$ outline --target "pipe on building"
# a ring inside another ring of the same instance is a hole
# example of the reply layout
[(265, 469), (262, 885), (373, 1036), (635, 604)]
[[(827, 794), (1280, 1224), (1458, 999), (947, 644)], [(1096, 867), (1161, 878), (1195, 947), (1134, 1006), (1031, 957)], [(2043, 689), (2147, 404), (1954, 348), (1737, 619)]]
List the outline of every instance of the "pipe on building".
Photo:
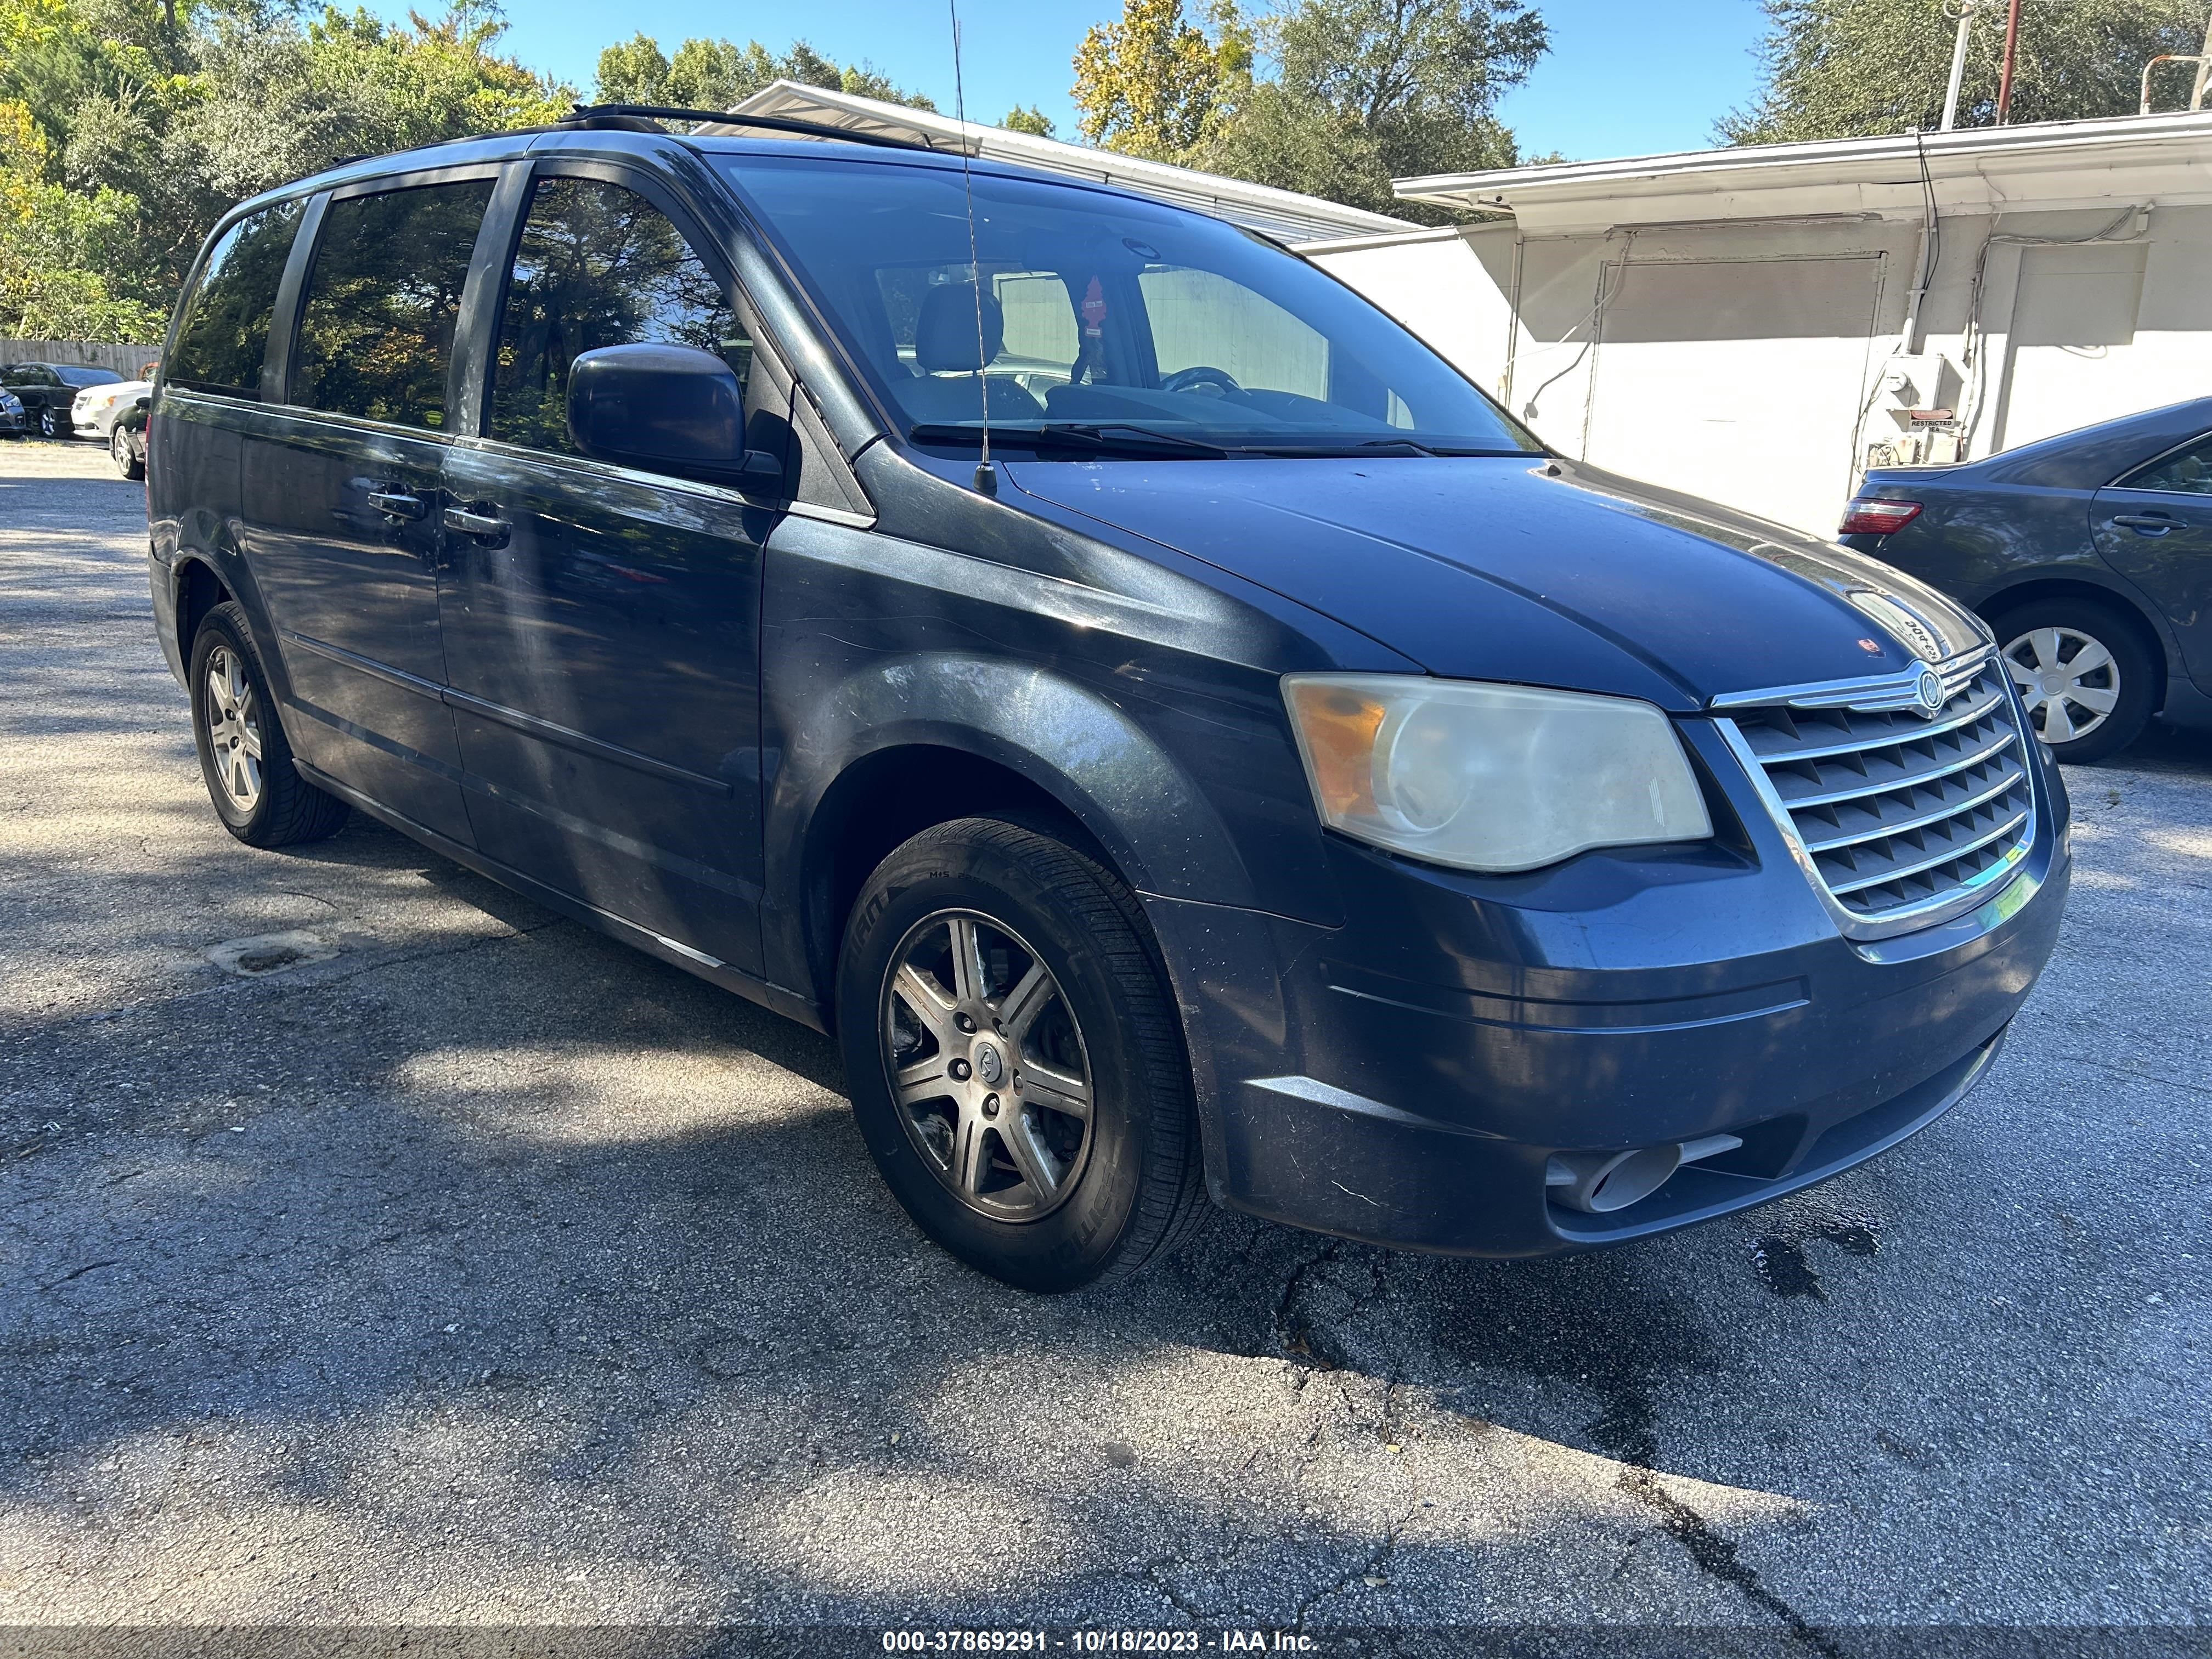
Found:
[(2159, 64), (2172, 62), (2198, 64), (2189, 107), (2192, 112), (2202, 109), (2208, 68), (2212, 68), (2212, 54), (2161, 54), (2148, 60), (2142, 71), (2139, 114), (2151, 114), (2151, 82), (2154, 71)]
[(1939, 131), (1948, 131), (1954, 129), (1968, 46), (1971, 24), (1977, 0), (1962, 0), (1957, 22), (1957, 31)]
[(1995, 123), (2000, 126), (2007, 123), (2015, 64), (2021, 5), (2021, 0), (2009, 0)]

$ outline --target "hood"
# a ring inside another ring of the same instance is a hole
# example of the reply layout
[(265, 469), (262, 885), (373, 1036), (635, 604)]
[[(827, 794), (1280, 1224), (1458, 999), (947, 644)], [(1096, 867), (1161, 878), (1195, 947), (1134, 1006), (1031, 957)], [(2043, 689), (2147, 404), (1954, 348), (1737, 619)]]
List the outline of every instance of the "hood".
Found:
[(1887, 673), (1984, 643), (1981, 626), (1942, 595), (1863, 555), (1746, 515), (1562, 459), (1411, 458), (1008, 463), (1005, 472), (1024, 492), (1172, 548), (1284, 595), (1374, 638), (1441, 677), (1495, 680), (1637, 696), (1681, 711), (1723, 694)]

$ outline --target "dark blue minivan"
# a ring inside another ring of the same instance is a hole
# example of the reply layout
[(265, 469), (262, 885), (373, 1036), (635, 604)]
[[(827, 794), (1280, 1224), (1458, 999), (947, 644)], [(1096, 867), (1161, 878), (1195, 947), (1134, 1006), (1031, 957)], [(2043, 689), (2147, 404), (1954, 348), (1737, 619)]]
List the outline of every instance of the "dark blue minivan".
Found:
[(1540, 1255), (1633, 1238), (1754, 1205), (1851, 1167), (1932, 1121), (1984, 1073), (2054, 945), (2069, 871), (2065, 795), (1978, 621), (1869, 557), (1557, 457), (1388, 315), (1292, 252), (1219, 221), (1113, 189), (841, 132), (681, 131), (607, 109), (560, 125), (356, 162), (243, 204), (218, 226), (191, 276), (165, 351), (148, 447), (154, 606), (222, 821), (258, 848), (327, 836), (356, 808), (476, 871), (840, 1040), (859, 1124), (890, 1189), (928, 1234), (980, 1269), (1036, 1290), (1062, 1290), (1156, 1260), (1212, 1201), (1342, 1237), (1471, 1255)]

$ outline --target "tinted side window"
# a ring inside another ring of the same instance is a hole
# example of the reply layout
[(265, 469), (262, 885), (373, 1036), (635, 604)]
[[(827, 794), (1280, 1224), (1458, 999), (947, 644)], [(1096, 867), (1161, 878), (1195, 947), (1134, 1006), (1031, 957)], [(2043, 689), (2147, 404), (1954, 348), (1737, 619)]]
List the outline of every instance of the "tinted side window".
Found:
[(2184, 449), (2169, 455), (2124, 481), (2124, 487), (2135, 489), (2212, 495), (2212, 436), (2208, 436)]
[(278, 284), (304, 210), (302, 203), (288, 201), (248, 216), (225, 232), (210, 255), (195, 290), (185, 299), (175, 345), (164, 365), (167, 381), (173, 386), (252, 398), (261, 396), (260, 377)]
[(332, 201), (327, 210), (308, 276), (293, 362), (292, 400), (310, 407), (408, 426), (442, 429), (447, 423), (447, 374), (467, 269), (493, 182), (486, 179)]
[(666, 217), (635, 192), (601, 180), (555, 177), (537, 182), (515, 257), (502, 312), (492, 386), (489, 435), (504, 442), (574, 453), (565, 416), (569, 367), (580, 353), (615, 344), (647, 343), (688, 344), (720, 354), (744, 382), (749, 375), (752, 348), (733, 313), (726, 291)]

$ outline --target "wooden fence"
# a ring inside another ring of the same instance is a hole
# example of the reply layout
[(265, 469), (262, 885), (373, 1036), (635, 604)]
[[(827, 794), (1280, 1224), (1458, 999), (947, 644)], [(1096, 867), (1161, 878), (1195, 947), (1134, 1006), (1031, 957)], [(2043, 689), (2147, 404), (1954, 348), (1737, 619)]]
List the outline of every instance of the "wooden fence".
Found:
[(137, 379), (143, 366), (161, 356), (161, 346), (143, 344), (0, 339), (0, 366), (24, 362), (94, 366), (112, 370), (129, 379)]

